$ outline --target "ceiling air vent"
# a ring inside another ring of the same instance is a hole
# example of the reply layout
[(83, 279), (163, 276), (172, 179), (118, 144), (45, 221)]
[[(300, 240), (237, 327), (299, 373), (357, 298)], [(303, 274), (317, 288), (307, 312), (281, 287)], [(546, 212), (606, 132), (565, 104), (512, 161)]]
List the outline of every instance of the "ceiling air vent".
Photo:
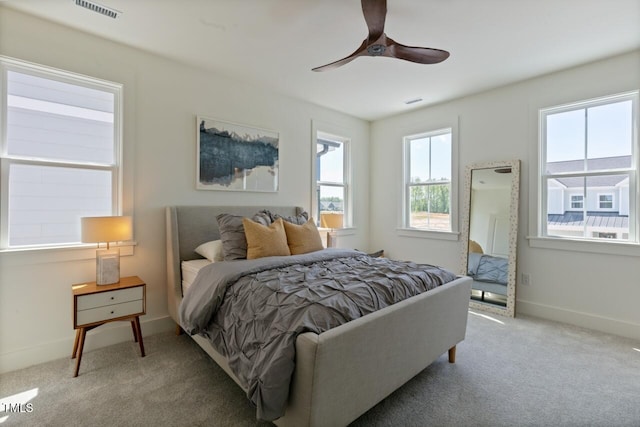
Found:
[(114, 9), (109, 8), (93, 2), (85, 0), (75, 0), (75, 4), (79, 6), (83, 7), (92, 11), (115, 19), (122, 13)]

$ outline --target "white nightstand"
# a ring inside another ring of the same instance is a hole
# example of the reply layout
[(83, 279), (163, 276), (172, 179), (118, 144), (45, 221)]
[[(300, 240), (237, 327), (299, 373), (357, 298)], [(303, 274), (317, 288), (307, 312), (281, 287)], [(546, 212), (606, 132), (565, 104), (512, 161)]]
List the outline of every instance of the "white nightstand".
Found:
[(74, 328), (76, 333), (72, 355), (72, 359), (77, 357), (74, 378), (78, 375), (86, 335), (87, 331), (109, 322), (129, 320), (131, 324), (135, 341), (139, 343), (141, 356), (145, 356), (144, 348), (139, 319), (139, 315), (144, 315), (146, 311), (146, 284), (137, 276), (121, 278), (119, 282), (111, 285), (98, 285), (94, 282), (78, 284), (72, 286), (74, 302), (73, 313)]

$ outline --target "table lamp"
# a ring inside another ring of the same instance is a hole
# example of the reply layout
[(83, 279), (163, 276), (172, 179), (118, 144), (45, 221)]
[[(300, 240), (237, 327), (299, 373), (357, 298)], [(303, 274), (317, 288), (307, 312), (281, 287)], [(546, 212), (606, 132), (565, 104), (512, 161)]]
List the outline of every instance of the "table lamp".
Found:
[[(110, 242), (125, 241), (132, 239), (132, 218), (129, 216), (109, 216), (105, 217), (81, 217), (81, 224), (82, 234), (81, 241), (87, 243), (98, 243), (98, 248), (96, 252), (96, 285), (106, 285), (119, 282), (120, 278), (120, 251), (117, 247), (112, 249), (108, 246)], [(100, 249), (100, 243), (106, 242), (106, 249)]]

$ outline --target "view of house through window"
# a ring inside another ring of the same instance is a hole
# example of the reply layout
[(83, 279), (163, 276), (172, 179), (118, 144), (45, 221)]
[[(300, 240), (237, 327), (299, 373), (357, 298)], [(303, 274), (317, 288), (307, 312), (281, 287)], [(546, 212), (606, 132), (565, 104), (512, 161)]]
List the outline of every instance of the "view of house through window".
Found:
[(452, 150), (451, 129), (444, 130), (405, 138), (405, 227), (439, 231), (451, 231), (451, 190)]
[(317, 211), (315, 216), (319, 227), (333, 229), (345, 228), (348, 224), (348, 182), (347, 175), (348, 144), (346, 140), (325, 134), (319, 133), (316, 142), (316, 201)]
[(634, 157), (637, 147), (634, 125), (635, 110), (637, 106), (637, 94), (628, 94), (586, 102), (575, 105), (551, 108), (541, 111), (541, 141), (543, 154), (541, 176), (543, 230), (542, 235), (575, 238), (628, 240), (637, 241), (635, 228), (636, 202), (635, 198), (637, 173)]
[(119, 126), (117, 113), (120, 93), (119, 86), (29, 65), (0, 61), (5, 71), (2, 96), (6, 102), (0, 120), (6, 124), (6, 138), (2, 142), (2, 172), (8, 179), (2, 182), (3, 197), (2, 202), (2, 247), (14, 247), (57, 245), (80, 242), (80, 216), (103, 216), (117, 214), (119, 199)]

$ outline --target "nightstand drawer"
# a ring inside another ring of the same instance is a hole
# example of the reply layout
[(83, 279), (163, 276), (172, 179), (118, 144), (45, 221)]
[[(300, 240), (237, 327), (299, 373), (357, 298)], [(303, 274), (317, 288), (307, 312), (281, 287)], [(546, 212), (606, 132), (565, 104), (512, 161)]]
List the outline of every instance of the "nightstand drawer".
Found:
[(80, 326), (126, 316), (138, 314), (143, 314), (143, 299), (117, 304), (94, 308), (86, 310), (78, 310), (76, 320), (77, 326)]
[(116, 304), (134, 301), (143, 299), (143, 286), (138, 286), (138, 287), (122, 289), (78, 296), (77, 299), (77, 308), (78, 312), (84, 310)]

